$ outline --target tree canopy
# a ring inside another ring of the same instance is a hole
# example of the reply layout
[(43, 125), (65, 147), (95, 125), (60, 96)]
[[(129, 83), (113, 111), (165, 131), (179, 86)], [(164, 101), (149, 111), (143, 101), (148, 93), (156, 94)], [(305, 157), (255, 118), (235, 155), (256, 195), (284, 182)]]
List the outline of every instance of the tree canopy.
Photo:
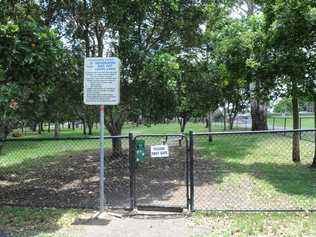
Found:
[[(119, 135), (126, 121), (144, 121), (149, 124), (162, 122), (168, 119), (178, 119), (180, 132), (185, 132), (185, 125), (191, 117), (205, 118), (209, 112), (221, 111), (232, 128), (237, 114), (250, 110), (252, 118), (252, 130), (267, 129), (268, 106), (272, 100), (281, 101), (276, 108), (282, 107), (281, 103), (291, 104), (294, 121), (294, 129), (298, 128), (299, 108), (303, 101), (316, 101), (315, 79), (316, 61), (316, 4), (314, 0), (302, 0), (284, 1), (276, 0), (258, 1), (254, 0), (184, 1), (172, 0), (146, 1), (142, 0), (128, 1), (74, 0), (51, 0), (29, 1), (16, 0), (12, 1), (1, 1), (0, 18), (0, 137), (5, 138), (11, 130), (25, 124), (55, 123), (55, 135), (58, 135), (58, 125), (66, 121), (80, 121), (84, 126), (84, 133), (91, 133), (93, 125), (98, 120), (96, 107), (83, 105), (83, 61), (85, 57), (98, 57), (115, 56), (120, 58), (122, 63), (121, 78), (121, 105), (110, 107), (106, 110), (106, 127), (111, 135)], [(298, 133), (293, 134), (293, 161), (300, 161)], [(115, 144), (115, 149), (119, 149), (120, 144)]]

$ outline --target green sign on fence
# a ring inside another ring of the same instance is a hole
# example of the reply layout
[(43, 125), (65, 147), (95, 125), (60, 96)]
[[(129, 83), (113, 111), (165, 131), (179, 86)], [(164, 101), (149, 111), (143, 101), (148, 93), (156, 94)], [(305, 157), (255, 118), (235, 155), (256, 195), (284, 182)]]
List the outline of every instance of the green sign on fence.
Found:
[(143, 140), (136, 140), (135, 147), (136, 145), (135, 149), (136, 153), (136, 161), (143, 161), (145, 158), (145, 141)]

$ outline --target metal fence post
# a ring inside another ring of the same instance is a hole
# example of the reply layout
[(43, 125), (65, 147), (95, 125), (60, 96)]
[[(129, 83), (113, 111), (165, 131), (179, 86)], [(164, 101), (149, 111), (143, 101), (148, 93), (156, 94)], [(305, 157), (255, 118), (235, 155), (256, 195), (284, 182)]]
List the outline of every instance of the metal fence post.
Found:
[(193, 133), (191, 130), (189, 133), (189, 147), (190, 151), (189, 154), (190, 162), (189, 160), (190, 170), (190, 211), (194, 211), (194, 158), (193, 154), (194, 150), (194, 143), (193, 139), (194, 139)]
[(135, 209), (135, 158), (134, 141), (133, 134), (131, 133), (129, 133), (129, 163), (130, 181), (130, 209), (133, 210)]
[(212, 112), (209, 112), (208, 119), (209, 120), (208, 125), (208, 133), (209, 131), (208, 140), (210, 142), (214, 141), (213, 140), (211, 132), (212, 130), (212, 123), (213, 117)]
[(187, 210), (190, 210), (190, 190), (189, 183), (190, 185), (189, 178), (190, 170), (189, 165), (190, 153), (190, 146), (189, 142), (186, 137), (186, 192), (187, 204), (186, 202), (187, 206)]
[(2, 151), (2, 150), (4, 142), (4, 139), (0, 138), (0, 156)]
[[(302, 127), (302, 118), (300, 118), (300, 122), (299, 126), (300, 130), (303, 128)], [(300, 140), (302, 140), (302, 132), (300, 131), (300, 136)]]

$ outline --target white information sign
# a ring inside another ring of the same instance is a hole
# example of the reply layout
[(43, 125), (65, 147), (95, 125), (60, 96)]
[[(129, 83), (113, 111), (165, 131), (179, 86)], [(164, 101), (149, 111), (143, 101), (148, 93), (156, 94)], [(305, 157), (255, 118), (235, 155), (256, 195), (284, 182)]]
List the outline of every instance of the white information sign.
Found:
[(151, 157), (154, 158), (165, 158), (169, 157), (169, 150), (168, 145), (153, 145), (155, 146), (151, 146)]
[(99, 57), (89, 57), (85, 58), (84, 67), (84, 103), (88, 105), (118, 105), (120, 101), (120, 61), (118, 58), (114, 57), (103, 58)]

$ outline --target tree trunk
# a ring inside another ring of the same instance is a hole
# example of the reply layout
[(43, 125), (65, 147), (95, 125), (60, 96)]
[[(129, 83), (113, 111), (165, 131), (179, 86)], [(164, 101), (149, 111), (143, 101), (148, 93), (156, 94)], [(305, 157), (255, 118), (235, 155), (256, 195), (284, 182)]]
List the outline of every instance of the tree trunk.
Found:
[[(185, 116), (178, 118), (178, 119), (180, 126), (180, 133), (183, 134), (184, 134), (185, 129), (188, 119), (186, 116)], [(180, 140), (179, 138), (179, 146), (182, 146), (182, 136)]]
[(208, 128), (209, 126), (209, 119), (207, 118), (205, 118), (205, 128)]
[(60, 128), (59, 125), (60, 127), (59, 121), (56, 120), (55, 122), (54, 129), (54, 137), (58, 137), (59, 136), (59, 132)]
[[(292, 150), (292, 158), (293, 162), (300, 162), (300, 133), (298, 132), (294, 132), (293, 134), (293, 138), (292, 143), (293, 141)], [(298, 98), (294, 92), (293, 94), (292, 100), (293, 112), (293, 129), (299, 129), (299, 103)]]
[(212, 133), (211, 135), (212, 129), (212, 125), (213, 115), (211, 111), (209, 112), (208, 121), (209, 121), (208, 124), (208, 133), (209, 131), (208, 140), (210, 142), (214, 141), (213, 140)]
[[(121, 157), (123, 152), (122, 151), (122, 143), (121, 138), (112, 138), (112, 157), (115, 158)], [(113, 136), (117, 136), (121, 135), (121, 128), (111, 128), (113, 129), (109, 129), (110, 135)]]
[[(124, 124), (124, 122), (127, 116), (127, 112), (126, 114), (124, 113), (114, 114), (115, 112), (110, 108), (105, 112), (106, 117), (105, 121), (105, 125), (111, 136), (119, 136), (121, 135), (121, 131)], [(112, 157), (114, 158), (118, 158), (123, 156), (122, 147), (122, 139), (120, 138), (112, 138)]]
[(38, 134), (42, 134), (42, 122), (39, 122), (38, 125)]
[[(314, 145), (314, 157), (313, 162), (311, 166), (311, 167), (316, 169), (316, 132), (314, 132), (314, 140), (315, 138)], [(314, 127), (316, 130), (316, 95), (314, 98)]]
[(72, 126), (72, 130), (75, 130), (75, 122), (73, 121), (71, 122)]
[(71, 129), (71, 124), (69, 120), (68, 123), (68, 129)]
[(84, 119), (82, 119), (82, 125), (83, 131), (83, 135), (87, 135), (86, 128), (86, 123)]
[(93, 126), (93, 122), (88, 120), (87, 122), (88, 130), (88, 135), (92, 135)]
[(5, 133), (5, 126), (4, 122), (0, 122), (0, 155), (3, 147), (3, 142), (4, 142), (6, 138)]
[(229, 129), (232, 130), (233, 130), (234, 123), (236, 116), (232, 111), (229, 111), (228, 115)]
[(185, 130), (186, 124), (187, 122), (186, 117), (182, 117), (184, 118), (180, 118), (180, 133), (183, 134)]
[(223, 106), (224, 110), (223, 113), (224, 111), (223, 115), (224, 119), (223, 117), (224, 121), (223, 120), (224, 123), (224, 131), (228, 130), (227, 129), (227, 124), (226, 123), (227, 119), (227, 115), (226, 106), (224, 103), (224, 108)]
[(37, 124), (35, 121), (31, 123), (33, 124), (32, 125), (31, 128), (33, 132), (36, 132)]
[(252, 131), (267, 130), (268, 130), (267, 115), (267, 106), (265, 102), (259, 101), (254, 99), (251, 104), (251, 108), (252, 126)]
[(122, 142), (121, 138), (113, 138), (112, 141), (112, 156), (115, 157), (121, 157), (123, 152), (122, 151)]
[(232, 117), (229, 117), (229, 130), (233, 130), (234, 120)]
[(50, 133), (50, 122), (48, 122), (48, 133)]

